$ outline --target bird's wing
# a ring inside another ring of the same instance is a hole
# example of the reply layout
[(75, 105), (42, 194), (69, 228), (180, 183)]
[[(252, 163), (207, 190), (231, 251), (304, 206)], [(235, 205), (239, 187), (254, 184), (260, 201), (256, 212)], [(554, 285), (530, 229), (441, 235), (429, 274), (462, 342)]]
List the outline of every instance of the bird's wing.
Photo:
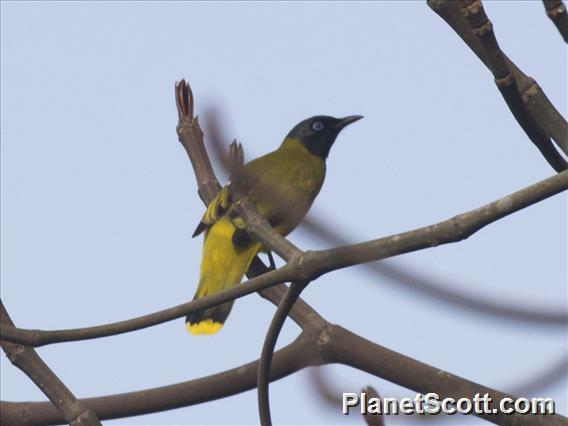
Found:
[[(246, 225), (234, 209), (231, 208), (233, 203), (229, 188), (230, 184), (230, 180), (218, 193), (208, 206), (200, 222), (194, 232), (192, 237), (198, 236), (218, 221), (222, 217), (227, 213), (230, 220), (235, 228), (234, 243), (237, 245), (246, 245), (250, 240), (246, 231)], [(263, 171), (271, 169), (273, 165), (271, 160), (274, 155), (272, 153), (253, 160), (245, 165), (245, 172), (247, 176), (247, 185), (252, 189), (248, 195), (249, 199), (254, 203), (258, 197), (257, 191), (253, 190), (256, 186), (256, 181), (260, 179)], [(265, 167), (262, 167), (263, 163)]]
[(227, 186), (224, 186), (218, 193), (208, 206), (200, 222), (191, 237), (195, 237), (211, 226), (227, 212), (232, 203), (229, 190)]

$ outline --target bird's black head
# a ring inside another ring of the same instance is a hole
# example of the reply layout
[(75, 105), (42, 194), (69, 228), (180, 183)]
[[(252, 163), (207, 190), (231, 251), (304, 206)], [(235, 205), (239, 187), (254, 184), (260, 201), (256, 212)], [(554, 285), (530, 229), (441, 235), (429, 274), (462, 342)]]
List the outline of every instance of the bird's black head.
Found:
[(326, 159), (333, 144), (337, 136), (342, 129), (348, 125), (362, 118), (362, 116), (356, 115), (339, 119), (329, 116), (316, 116), (306, 119), (295, 126), (287, 135), (287, 139), (296, 139), (308, 149), (313, 154), (324, 159)]

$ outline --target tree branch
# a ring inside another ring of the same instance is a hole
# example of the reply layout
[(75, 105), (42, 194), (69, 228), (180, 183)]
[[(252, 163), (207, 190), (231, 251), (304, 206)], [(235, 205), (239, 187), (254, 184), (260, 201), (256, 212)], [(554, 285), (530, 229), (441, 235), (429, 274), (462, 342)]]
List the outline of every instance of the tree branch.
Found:
[(267, 332), (264, 343), (262, 348), (257, 377), (258, 400), (260, 424), (264, 426), (272, 425), (269, 400), (269, 382), (272, 360), (276, 343), (283, 325), (291, 309), (303, 290), (309, 283), (307, 282), (298, 282), (294, 281), (289, 287), (277, 308)]
[[(126, 393), (100, 397), (81, 399), (80, 401), (96, 413), (102, 420), (128, 417), (159, 412), (198, 404), (237, 394), (255, 388), (258, 362), (255, 361), (230, 370), (198, 379), (166, 386)], [(0, 406), (0, 424), (34, 425), (41, 426), (59, 424), (64, 418), (50, 402), (9, 402), (1, 401)], [(312, 350), (307, 334), (303, 334), (292, 343), (275, 353), (272, 380), (276, 380), (291, 374), (307, 366), (318, 363), (318, 354)]]
[(183, 79), (180, 83), (176, 83), (175, 88), (175, 97), (179, 121), (176, 129), (179, 140), (189, 156), (196, 178), (198, 186), (198, 194), (207, 206), (221, 188), (221, 187), (215, 176), (204, 146), (203, 139), (203, 133), (200, 129), (197, 116), (194, 116), (194, 101), (193, 94), (190, 88)]
[(557, 28), (564, 41), (568, 44), (568, 17), (566, 7), (561, 0), (543, 0), (543, 2), (547, 16), (549, 17)]
[(269, 287), (281, 282), (296, 281), (310, 281), (328, 272), (361, 263), (375, 261), (398, 255), (465, 239), (482, 228), (506, 216), (568, 189), (568, 171), (565, 171), (483, 206), (438, 223), (398, 234), (357, 244), (319, 251), (308, 251), (282, 267), (249, 280), (243, 284), (191, 302), (151, 314), (124, 321), (100, 326), (65, 330), (48, 331), (19, 329), (2, 324), (1, 330), (1, 339), (31, 346), (38, 346), (57, 342), (81, 340), (118, 334), (147, 327), (175, 319), (190, 313), (220, 304)]
[[(519, 93), (529, 114), (533, 117), (536, 123), (543, 127), (562, 151), (568, 156), (568, 124), (562, 116), (550, 101), (536, 82), (521, 71), (505, 54), (501, 53), (511, 71), (513, 78), (517, 85)], [(491, 70), (488, 56), (478, 37), (474, 32), (468, 20), (462, 10), (462, 2), (447, 0), (427, 0), (428, 6), (444, 20), (463, 40), (487, 67)]]
[[(394, 359), (394, 353), (388, 349), (367, 340), (335, 324), (331, 329), (326, 344), (330, 346), (330, 352), (334, 355), (330, 361), (345, 364), (402, 386), (424, 394), (431, 392), (437, 393), (441, 398), (450, 397), (457, 399), (464, 397), (472, 399), (477, 392), (481, 395), (488, 393), (493, 403), (493, 409), (497, 401), (507, 397), (514, 398), (514, 396), (492, 389), (441, 370), (437, 371), (434, 377), (429, 366), (400, 354)], [(492, 423), (512, 426), (565, 425), (568, 419), (558, 415), (524, 415), (516, 413), (508, 415), (500, 412), (494, 415), (477, 415)], [(393, 363), (385, 362), (387, 359)]]
[(182, 317), (191, 313), (224, 303), (264, 289), (282, 282), (287, 281), (295, 275), (290, 266), (286, 265), (278, 269), (264, 274), (254, 278), (241, 285), (167, 309), (150, 314), (122, 321), (91, 327), (60, 330), (33, 330), (16, 328), (1, 321), (0, 326), (0, 336), (1, 340), (37, 347), (55, 343), (85, 340), (121, 334), (153, 326)]
[[(313, 276), (349, 266), (366, 262), (380, 260), (401, 254), (449, 243), (457, 242), (467, 238), (484, 227), (506, 216), (568, 189), (568, 171), (564, 171), (509, 195), (478, 208), (433, 225), (420, 228), (388, 237), (381, 238), (362, 243), (316, 252), (306, 252), (305, 265), (319, 265), (312, 273)], [(317, 261), (311, 261), (310, 257), (316, 257)]]
[[(271, 370), (271, 381), (284, 377), (309, 366), (339, 363), (347, 365), (421, 393), (436, 392), (441, 398), (450, 397), (459, 398), (488, 393), (494, 402), (509, 395), (475, 383), (397, 353), (360, 337), (341, 327), (327, 323), (323, 327), (306, 324), (306, 330), (292, 343), (276, 352)], [(256, 386), (258, 362), (254, 362), (220, 373), (194, 380), (147, 390), (80, 400), (103, 420), (151, 413), (193, 405), (226, 397), (252, 389)], [(2, 424), (47, 425), (62, 423), (62, 416), (50, 402), (2, 402), (0, 406), (0, 420)], [(493, 416), (485, 416), (486, 420), (500, 425), (523, 426), (564, 426), (568, 420), (565, 416), (507, 415), (499, 413)]]
[(463, 4), (463, 10), (475, 34), (480, 42), (487, 59), (487, 65), (494, 76), (497, 87), (518, 123), (551, 166), (558, 172), (568, 169), (568, 163), (555, 148), (545, 128), (538, 123), (528, 110), (519, 92), (516, 81), (505, 56), (501, 50), (494, 33), (492, 24), (485, 12), (481, 0), (465, 0)]
[[(40, 357), (34, 349), (4, 341), (0, 341), (1, 346), (11, 363), (25, 373), (49, 399), (57, 409), (57, 413), (63, 417), (66, 422), (73, 426), (101, 426), (100, 422), (94, 413), (79, 402), (69, 389), (65, 385)], [(0, 316), (2, 323), (8, 324), (15, 327), (9, 315), (2, 302), (0, 300)], [(18, 424), (8, 422), (2, 424)]]

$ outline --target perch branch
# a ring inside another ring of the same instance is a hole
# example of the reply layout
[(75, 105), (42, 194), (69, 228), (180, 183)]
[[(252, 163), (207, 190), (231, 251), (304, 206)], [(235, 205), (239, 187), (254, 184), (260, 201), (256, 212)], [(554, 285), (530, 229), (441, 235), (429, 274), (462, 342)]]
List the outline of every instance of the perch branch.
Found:
[(243, 284), (194, 301), (152, 314), (102, 326), (64, 330), (46, 331), (21, 329), (2, 324), (1, 339), (32, 346), (38, 346), (57, 342), (82, 340), (127, 332), (147, 327), (181, 317), (188, 313), (218, 305), (230, 300), (267, 288), (281, 282), (296, 281), (310, 281), (330, 271), (362, 263), (380, 260), (397, 255), (466, 239), (474, 233), (486, 226), (506, 216), (568, 189), (568, 172), (567, 170), (483, 206), (438, 223), (398, 234), (361, 243), (319, 251), (308, 251), (280, 268), (249, 280)]

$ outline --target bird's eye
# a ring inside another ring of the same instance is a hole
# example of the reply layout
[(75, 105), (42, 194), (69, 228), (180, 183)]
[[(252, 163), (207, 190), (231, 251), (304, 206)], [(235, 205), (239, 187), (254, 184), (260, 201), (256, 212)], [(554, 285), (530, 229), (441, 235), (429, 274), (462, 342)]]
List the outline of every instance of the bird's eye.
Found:
[(318, 132), (324, 129), (324, 125), (321, 121), (317, 120), (311, 124), (311, 126), (312, 130)]

